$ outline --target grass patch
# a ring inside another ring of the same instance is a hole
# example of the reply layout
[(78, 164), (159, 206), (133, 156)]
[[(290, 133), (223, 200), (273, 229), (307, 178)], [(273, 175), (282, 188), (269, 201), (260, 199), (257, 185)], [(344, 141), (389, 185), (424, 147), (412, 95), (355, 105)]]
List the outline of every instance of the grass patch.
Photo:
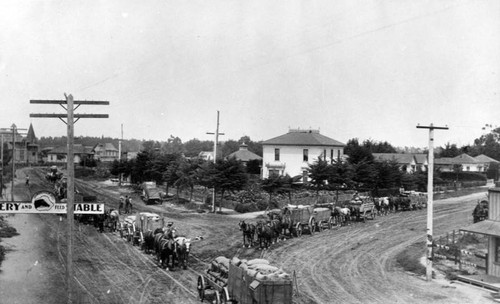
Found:
[(418, 275), (426, 275), (426, 267), (420, 263), (420, 259), (425, 255), (425, 242), (420, 242), (411, 245), (401, 252), (396, 256), (396, 262), (406, 271), (414, 273)]

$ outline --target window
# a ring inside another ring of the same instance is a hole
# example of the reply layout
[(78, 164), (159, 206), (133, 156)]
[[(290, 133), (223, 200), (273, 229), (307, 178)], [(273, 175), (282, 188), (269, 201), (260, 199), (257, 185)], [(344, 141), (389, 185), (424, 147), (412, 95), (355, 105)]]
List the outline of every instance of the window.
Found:
[(307, 183), (308, 179), (308, 171), (303, 171), (302, 174), (302, 179), (303, 183)]
[(466, 166), (466, 171), (470, 171), (470, 167), (468, 166)]
[(279, 161), (280, 159), (280, 150), (281, 149), (277, 148), (275, 150), (275, 161)]
[(330, 158), (332, 163), (333, 163), (334, 157), (334, 151), (335, 150), (331, 149), (330, 154)]
[(279, 176), (279, 170), (274, 169), (270, 169), (269, 172), (269, 177), (275, 177)]
[(307, 162), (308, 160), (308, 149), (303, 149), (303, 161)]

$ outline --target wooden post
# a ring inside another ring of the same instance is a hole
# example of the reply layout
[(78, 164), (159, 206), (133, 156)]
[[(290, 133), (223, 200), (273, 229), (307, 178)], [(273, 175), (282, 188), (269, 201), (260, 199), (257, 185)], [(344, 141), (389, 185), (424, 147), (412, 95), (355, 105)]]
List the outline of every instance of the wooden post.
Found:
[(431, 124), (428, 126), (423, 126), (417, 125), (417, 128), (429, 129), (429, 139), (428, 162), (428, 179), (427, 190), (428, 194), (427, 215), (427, 235), (426, 246), (427, 252), (426, 275), (427, 281), (432, 281), (432, 260), (433, 252), (432, 254), (433, 230), (433, 182), (434, 160), (434, 129), (449, 129), (446, 127), (436, 127)]
[[(68, 303), (73, 303), (73, 293), (72, 295), (74, 277), (72, 264), (73, 254), (73, 240), (74, 210), (75, 193), (74, 180), (74, 123), (81, 118), (108, 118), (108, 114), (74, 114), (74, 104), (76, 103), (78, 108), (81, 105), (109, 105), (109, 101), (74, 101), (72, 95), (65, 95), (66, 100), (30, 100), (30, 104), (56, 104), (61, 106), (66, 109), (67, 113), (65, 114), (30, 114), (30, 117), (45, 118), (58, 118), (67, 124), (67, 132), (68, 136), (67, 141), (67, 168), (68, 172), (67, 195), (67, 217), (68, 229), (66, 278)], [(62, 120), (66, 117), (67, 121)]]
[(71, 94), (66, 97), (67, 103), (67, 151), (68, 149), (67, 158), (67, 171), (68, 175), (67, 192), (67, 210), (68, 232), (67, 267), (68, 303), (73, 303), (72, 291), (73, 289), (73, 269), (72, 265), (73, 257), (73, 240), (74, 210), (75, 187), (74, 186), (74, 114), (73, 112), (74, 108), (73, 97)]

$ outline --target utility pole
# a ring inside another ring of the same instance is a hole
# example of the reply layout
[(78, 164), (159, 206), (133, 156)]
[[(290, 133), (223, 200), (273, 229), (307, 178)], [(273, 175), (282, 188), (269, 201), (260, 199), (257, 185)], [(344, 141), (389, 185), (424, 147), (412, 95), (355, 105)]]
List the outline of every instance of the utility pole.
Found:
[(439, 127), (435, 126), (434, 127), (432, 123), (428, 126), (423, 126), (417, 125), (417, 128), (425, 129), (429, 129), (429, 139), (428, 162), (428, 168), (427, 203), (427, 240), (426, 244), (427, 248), (426, 276), (427, 281), (432, 281), (432, 269), (433, 247), (433, 182), (434, 160), (434, 150), (433, 146), (434, 138), (434, 129), (443, 130), (448, 130), (448, 127)]
[[(109, 101), (74, 101), (73, 96), (64, 94), (65, 96), (65, 100), (30, 100), (30, 104), (55, 104), (59, 105), (66, 110), (67, 114), (30, 114), (30, 117), (41, 118), (58, 118), (67, 125), (67, 171), (68, 176), (67, 191), (67, 218), (68, 228), (67, 261), (66, 274), (67, 292), (68, 296), (67, 303), (73, 303), (72, 289), (73, 287), (73, 277), (74, 277), (72, 264), (73, 256), (73, 233), (74, 211), (75, 188), (74, 183), (74, 124), (81, 118), (108, 118), (108, 114), (74, 114), (74, 112), (80, 105), (109, 105)], [(77, 107), (73, 107), (76, 103)], [(65, 117), (67, 121), (63, 121)]]
[[(219, 130), (219, 112), (217, 109), (217, 122), (216, 129), (215, 133), (211, 132), (207, 132), (206, 134), (215, 135), (214, 147), (213, 152), (214, 150), (214, 155), (213, 160), (215, 166), (216, 163), (217, 155), (217, 151), (218, 139), (219, 135), (225, 135), (224, 133), (220, 133)], [(215, 198), (216, 194), (215, 191), (215, 187), (214, 187), (212, 195), (212, 212), (215, 213), (215, 208), (216, 210), (215, 203)]]
[(14, 180), (16, 175), (15, 172), (15, 150), (16, 134), (18, 131), (19, 130), (27, 130), (25, 129), (20, 129), (14, 124), (13, 123), (11, 127), (12, 133), (12, 170), (11, 189), (11, 201), (14, 202)]

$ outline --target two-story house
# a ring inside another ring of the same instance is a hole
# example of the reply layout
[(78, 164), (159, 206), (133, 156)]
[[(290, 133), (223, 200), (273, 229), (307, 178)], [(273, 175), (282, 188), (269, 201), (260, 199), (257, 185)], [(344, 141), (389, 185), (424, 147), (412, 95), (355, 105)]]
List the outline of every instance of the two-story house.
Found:
[(111, 143), (99, 143), (94, 146), (92, 151), (94, 156), (94, 159), (99, 160), (102, 162), (111, 162), (119, 159), (119, 152), (117, 148)]
[(342, 159), (345, 144), (323, 135), (317, 130), (290, 129), (288, 133), (267, 140), (262, 143), (263, 149), (263, 159), (262, 178), (267, 178), (273, 175), (289, 175), (293, 177), (300, 175), (303, 176), (307, 175), (307, 170), (311, 164), (320, 158), (330, 162), (333, 160)]

